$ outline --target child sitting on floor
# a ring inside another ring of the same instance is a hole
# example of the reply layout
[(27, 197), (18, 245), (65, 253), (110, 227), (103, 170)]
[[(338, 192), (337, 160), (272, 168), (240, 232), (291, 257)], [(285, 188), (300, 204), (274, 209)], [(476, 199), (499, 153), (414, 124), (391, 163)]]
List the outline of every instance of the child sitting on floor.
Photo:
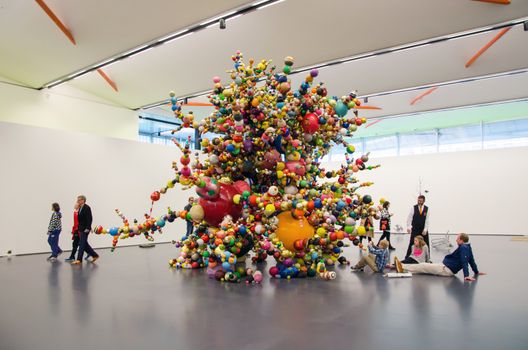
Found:
[(389, 243), (387, 240), (383, 240), (379, 243), (378, 248), (373, 246), (372, 242), (369, 242), (368, 249), (370, 254), (363, 256), (359, 262), (351, 268), (354, 271), (363, 271), (363, 268), (367, 265), (375, 272), (380, 272), (382, 273), (389, 259), (389, 249), (388, 251)]

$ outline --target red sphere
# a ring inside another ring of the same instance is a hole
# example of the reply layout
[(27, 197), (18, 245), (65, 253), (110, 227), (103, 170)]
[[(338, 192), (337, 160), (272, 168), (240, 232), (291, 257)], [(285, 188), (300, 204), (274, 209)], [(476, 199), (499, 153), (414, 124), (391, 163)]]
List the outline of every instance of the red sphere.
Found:
[(305, 115), (302, 125), (304, 131), (311, 134), (316, 132), (319, 128), (319, 123), (318, 118), (315, 114), (311, 113), (309, 113)]
[(205, 214), (204, 219), (209, 225), (217, 227), (222, 221), (226, 215), (230, 215), (235, 222), (240, 217), (242, 210), (242, 206), (234, 204), (233, 198), (236, 194), (240, 194), (235, 186), (233, 185), (220, 184), (219, 193), (218, 198), (207, 200), (209, 199), (200, 198), (199, 203), (203, 208)]
[(277, 275), (278, 275), (279, 271), (278, 267), (274, 266), (269, 269), (269, 271), (270, 275), (274, 277)]
[(152, 193), (150, 197), (152, 201), (158, 201), (160, 198), (160, 192), (158, 191), (156, 191)]

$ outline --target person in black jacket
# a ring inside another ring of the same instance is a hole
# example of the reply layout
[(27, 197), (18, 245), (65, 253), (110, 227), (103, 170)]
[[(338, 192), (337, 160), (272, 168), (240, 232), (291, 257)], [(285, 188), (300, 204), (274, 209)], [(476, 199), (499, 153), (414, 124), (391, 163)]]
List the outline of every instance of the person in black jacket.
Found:
[(410, 256), (412, 247), (414, 243), (414, 238), (419, 235), (421, 235), (429, 248), (429, 241), (428, 229), (429, 223), (429, 208), (424, 205), (425, 201), (425, 196), (420, 195), (417, 200), (417, 204), (413, 206), (409, 214), (407, 222), (407, 232), (411, 234), (411, 235), (407, 251), (405, 257), (406, 259)]
[(71, 265), (78, 265), (82, 263), (83, 255), (85, 251), (88, 255), (92, 257), (91, 262), (95, 262), (99, 257), (99, 256), (88, 243), (88, 236), (91, 230), (92, 220), (92, 214), (91, 209), (86, 203), (86, 197), (83, 195), (79, 195), (77, 198), (77, 203), (79, 204), (78, 219), (79, 248), (78, 253), (77, 260), (73, 261)]

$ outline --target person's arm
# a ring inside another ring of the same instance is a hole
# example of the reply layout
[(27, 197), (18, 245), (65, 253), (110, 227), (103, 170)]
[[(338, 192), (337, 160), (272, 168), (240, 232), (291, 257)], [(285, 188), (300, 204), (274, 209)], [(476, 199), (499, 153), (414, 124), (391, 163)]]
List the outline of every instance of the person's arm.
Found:
[(464, 277), (465, 280), (470, 280), (471, 278), (469, 275), (469, 270), (468, 266), (469, 260), (469, 249), (467, 245), (463, 244), (459, 247), (460, 250), (459, 257), (461, 261)]
[(49, 233), (53, 230), (54, 218), (55, 213), (52, 213), (48, 227), (48, 233)]
[(86, 208), (87, 210), (85, 214), (86, 216), (86, 226), (84, 231), (87, 232), (89, 232), (90, 229), (92, 224), (92, 219), (93, 221), (92, 215), (91, 208), (87, 206)]
[(429, 210), (428, 208), (426, 215), (425, 223), (423, 233), (424, 236), (428, 234), (429, 228), (429, 217), (430, 215)]
[(379, 248), (374, 247), (372, 244), (369, 244), (368, 248), (370, 253), (377, 255), (379, 255), (383, 253), (383, 250)]
[(471, 267), (471, 268), (475, 275), (479, 275), (480, 273), (474, 259), (474, 257), (471, 249), (468, 249), (470, 253), (469, 256), (469, 264)]
[(407, 232), (410, 233), (411, 233), (412, 220), (414, 213), (414, 207), (411, 207), (411, 210), (408, 215), (407, 222)]

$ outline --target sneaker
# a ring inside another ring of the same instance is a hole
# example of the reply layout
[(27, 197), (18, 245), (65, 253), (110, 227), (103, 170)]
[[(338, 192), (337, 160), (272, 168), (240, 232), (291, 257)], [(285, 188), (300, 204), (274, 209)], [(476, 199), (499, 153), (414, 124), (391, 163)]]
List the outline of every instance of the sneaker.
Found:
[(389, 246), (389, 250), (394, 251), (392, 250), (396, 250), (397, 249), (392, 246)]
[(80, 265), (83, 263), (79, 260), (73, 260), (75, 261), (71, 262), (71, 265)]
[(356, 268), (354, 265), (352, 268), (351, 266), (351, 271), (354, 272), (364, 272), (364, 268)]
[(48, 261), (52, 260), (50, 259), (53, 258), (53, 255), (51, 255), (45, 259)]
[(398, 273), (403, 273), (404, 271), (402, 264), (398, 258), (396, 257), (394, 257), (394, 263), (396, 267), (396, 269)]
[(99, 256), (96, 256), (92, 258), (91, 263), (95, 263), (99, 258)]
[(68, 257), (70, 258), (66, 258), (65, 261), (66, 262), (71, 262), (75, 260), (75, 258), (73, 257)]
[(53, 256), (52, 256), (48, 258), (48, 261), (53, 262), (57, 260), (57, 258)]

